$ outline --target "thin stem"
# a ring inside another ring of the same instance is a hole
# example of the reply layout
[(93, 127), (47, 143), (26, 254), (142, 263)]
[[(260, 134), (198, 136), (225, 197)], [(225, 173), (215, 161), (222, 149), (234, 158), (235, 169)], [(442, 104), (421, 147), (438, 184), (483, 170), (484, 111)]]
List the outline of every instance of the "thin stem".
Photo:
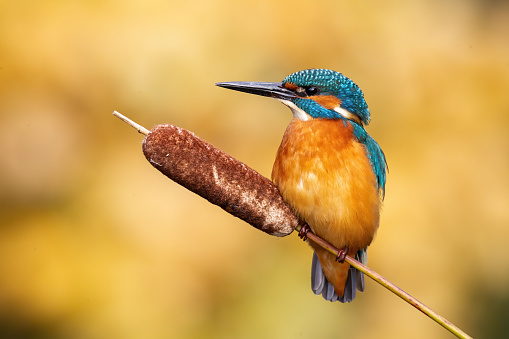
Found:
[(115, 111), (114, 110), (113, 115), (117, 117), (128, 124), (134, 128), (140, 133), (146, 135), (151, 131), (136, 123), (130, 119), (126, 117), (117, 111)]
[[(422, 312), (449, 331), (459, 338), (467, 339), (472, 338), (456, 326), (424, 304), (385, 278), (373, 270), (354, 259), (349, 256), (346, 256), (345, 261), (357, 269), (404, 300)], [(305, 236), (331, 253), (335, 256), (339, 255), (339, 250), (314, 234), (310, 229)], [(298, 232), (301, 227), (300, 225), (295, 228)]]

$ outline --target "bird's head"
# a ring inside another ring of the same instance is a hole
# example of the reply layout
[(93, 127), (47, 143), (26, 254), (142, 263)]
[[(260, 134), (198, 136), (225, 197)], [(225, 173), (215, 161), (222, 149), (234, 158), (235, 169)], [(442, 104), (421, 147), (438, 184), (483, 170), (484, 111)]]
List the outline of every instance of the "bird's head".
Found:
[(217, 86), (254, 94), (276, 98), (291, 109), (295, 117), (301, 120), (307, 120), (315, 118), (336, 119), (345, 119), (353, 121), (360, 125), (369, 123), (370, 114), (361, 89), (350, 79), (338, 72), (325, 69), (309, 69), (294, 73), (288, 76), (280, 83), (253, 82), (230, 82), (216, 83)]

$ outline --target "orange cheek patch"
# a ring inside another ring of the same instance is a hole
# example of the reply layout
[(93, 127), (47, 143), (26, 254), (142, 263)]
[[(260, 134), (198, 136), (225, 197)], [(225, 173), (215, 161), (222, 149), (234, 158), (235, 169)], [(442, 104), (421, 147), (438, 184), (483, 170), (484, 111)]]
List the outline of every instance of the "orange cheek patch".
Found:
[(318, 96), (314, 96), (308, 97), (308, 99), (312, 99), (323, 107), (327, 109), (333, 110), (335, 108), (340, 106), (341, 104), (341, 100), (334, 96), (330, 95), (316, 95)]

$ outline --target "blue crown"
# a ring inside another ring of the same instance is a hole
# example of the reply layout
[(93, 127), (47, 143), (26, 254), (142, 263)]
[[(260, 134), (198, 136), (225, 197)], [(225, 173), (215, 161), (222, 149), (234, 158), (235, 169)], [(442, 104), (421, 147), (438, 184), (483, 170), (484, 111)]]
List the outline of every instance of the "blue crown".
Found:
[[(309, 69), (294, 73), (288, 76), (283, 80), (282, 84), (293, 84), (300, 87), (307, 87), (312, 86), (317, 87), (320, 91), (320, 95), (334, 95), (342, 101), (340, 107), (358, 116), (361, 121), (365, 124), (369, 124), (370, 118), (369, 110), (362, 91), (352, 80), (340, 73), (332, 70), (324, 69)], [(295, 102), (300, 108), (315, 117), (320, 117), (322, 116), (330, 118), (340, 116), (332, 112), (325, 113), (321, 112), (320, 114), (316, 113), (316, 107), (312, 107), (313, 104), (304, 99), (296, 99)]]

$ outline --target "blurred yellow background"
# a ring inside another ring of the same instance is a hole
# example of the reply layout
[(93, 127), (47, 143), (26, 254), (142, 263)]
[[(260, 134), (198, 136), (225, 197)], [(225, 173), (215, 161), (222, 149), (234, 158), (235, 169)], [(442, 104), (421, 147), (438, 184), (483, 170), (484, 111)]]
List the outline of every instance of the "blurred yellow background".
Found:
[(213, 86), (218, 81), (281, 81), (286, 75), (307, 68), (330, 68), (344, 73), (362, 87), (373, 117), (367, 130), (384, 149), (390, 168), (380, 230), (369, 252), (370, 266), (475, 337), (506, 338), (509, 334), (509, 47), (509, 5), (507, 1), (222, 1), (1, 1), (0, 6), (0, 338), (452, 338), (448, 332), (372, 281), (367, 281), (367, 289), (351, 304), (328, 303), (310, 291), (311, 250), (295, 234), (281, 239), (265, 235), (163, 177), (145, 160), (141, 151), (142, 136), (110, 114), (116, 109), (149, 129), (157, 123), (172, 123), (190, 130), (269, 177), (274, 157), (291, 112), (274, 100), (229, 91)]

